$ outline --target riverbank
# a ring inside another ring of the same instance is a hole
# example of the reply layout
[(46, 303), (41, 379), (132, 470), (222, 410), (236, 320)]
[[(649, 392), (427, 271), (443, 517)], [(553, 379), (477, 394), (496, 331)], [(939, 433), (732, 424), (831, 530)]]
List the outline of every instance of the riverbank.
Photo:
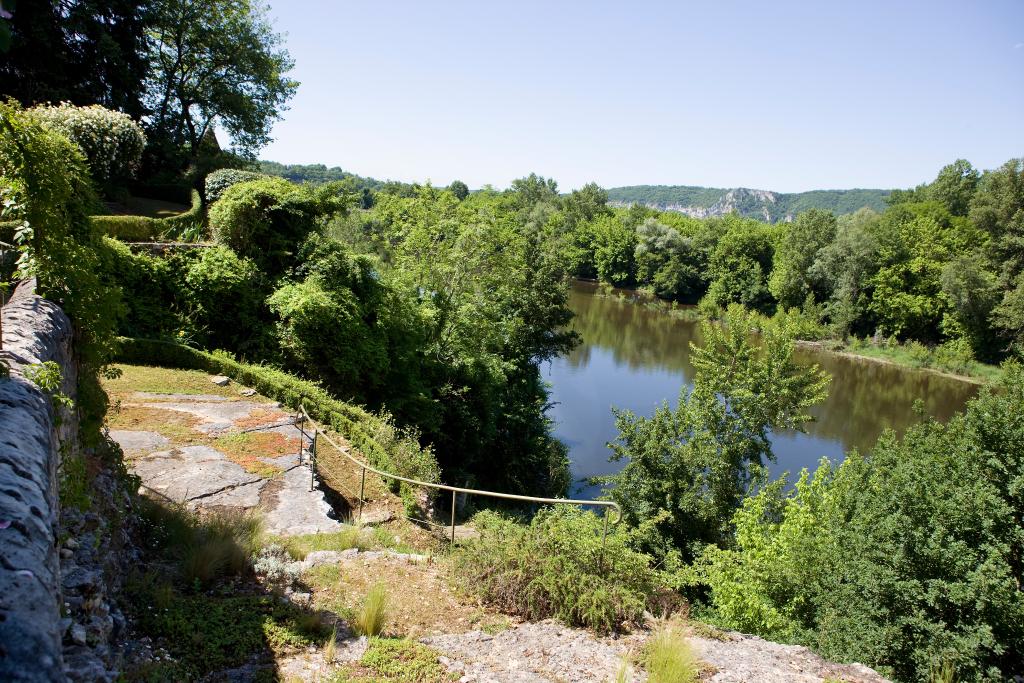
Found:
[[(777, 314), (772, 317), (760, 315), (765, 325), (778, 324), (791, 327), (796, 332), (797, 346), (852, 359), (885, 364), (907, 369), (922, 371), (944, 377), (977, 385), (984, 385), (998, 380), (1002, 375), (1001, 367), (958, 356), (945, 360), (942, 347), (931, 348), (916, 342), (901, 344), (890, 342), (875, 344), (871, 340), (854, 338), (852, 342), (826, 336), (827, 332), (821, 324), (802, 317), (798, 320), (791, 320), (791, 315)], [(594, 288), (592, 294), (598, 297), (616, 299), (659, 312), (675, 319), (690, 322), (713, 319), (700, 307), (662, 300), (648, 290), (618, 288), (593, 280), (576, 280)], [(805, 335), (810, 327), (814, 338), (801, 338), (802, 331)]]
[(971, 361), (971, 374), (956, 373), (944, 368), (923, 364), (918, 354), (904, 345), (889, 347), (870, 345), (844, 345), (838, 340), (815, 341), (811, 340), (797, 340), (797, 346), (842, 357), (894, 366), (905, 369), (921, 371), (951, 379), (981, 386), (997, 381), (1002, 375), (1002, 367)]

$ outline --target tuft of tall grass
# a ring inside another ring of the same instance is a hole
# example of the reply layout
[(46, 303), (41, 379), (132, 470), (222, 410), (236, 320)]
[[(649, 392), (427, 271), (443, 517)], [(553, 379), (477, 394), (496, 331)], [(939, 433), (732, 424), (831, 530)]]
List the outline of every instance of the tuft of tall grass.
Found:
[(631, 683), (633, 676), (633, 671), (627, 658), (623, 657), (620, 663), (619, 669), (617, 671), (615, 679), (615, 683)]
[(217, 513), (200, 518), (188, 543), (182, 548), (181, 577), (187, 583), (205, 585), (220, 577), (241, 575), (249, 568), (250, 558), (259, 548), (262, 534), (262, 520), (252, 513)]
[(337, 656), (337, 644), (338, 632), (337, 625), (335, 625), (324, 647), (323, 653), (324, 661), (329, 664), (333, 664)]
[(378, 583), (368, 592), (361, 607), (355, 614), (353, 626), (356, 633), (370, 637), (377, 637), (383, 632), (387, 617), (389, 602), (389, 595), (384, 584)]
[(955, 666), (953, 662), (949, 660), (945, 660), (940, 663), (934, 662), (930, 665), (929, 678), (929, 683), (956, 683), (957, 679)]
[(186, 585), (205, 586), (221, 577), (240, 575), (249, 569), (251, 556), (260, 548), (263, 531), (262, 521), (256, 514), (229, 512), (200, 515), (183, 505), (169, 504), (143, 499), (141, 514), (145, 542), (151, 549), (164, 555), (176, 563), (180, 580)]
[(646, 645), (644, 656), (644, 665), (647, 671), (649, 683), (691, 683), (698, 679), (699, 672), (698, 661), (689, 643), (679, 629), (669, 624), (663, 624), (655, 632)]

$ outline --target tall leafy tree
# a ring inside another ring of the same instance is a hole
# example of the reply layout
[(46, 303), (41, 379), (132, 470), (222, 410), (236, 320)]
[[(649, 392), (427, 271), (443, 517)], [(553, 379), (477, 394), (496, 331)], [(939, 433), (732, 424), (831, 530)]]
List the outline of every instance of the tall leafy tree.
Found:
[(127, 113), (138, 120), (143, 114), (143, 93), (146, 68), (146, 23), (150, 14), (150, 0), (24, 0), (14, 6), (10, 19), (10, 46), (0, 63), (0, 93), (14, 98), (27, 106), (40, 103), (69, 101), (78, 105), (98, 104)]
[(287, 76), (294, 62), (282, 45), (282, 37), (273, 30), (264, 4), (249, 0), (211, 0), (202, 4), (186, 0), (155, 0), (151, 22), (150, 78), (147, 83), (147, 103), (151, 110), (150, 138), (167, 146), (185, 148), (193, 161), (201, 151), (201, 143), (211, 135), (216, 126), (225, 130), (231, 137), (233, 150), (244, 157), (254, 157), (256, 151), (270, 140), (270, 131), (299, 84)]
[(646, 530), (645, 543), (657, 554), (667, 556), (680, 552), (685, 560), (704, 543), (728, 542), (730, 518), (752, 486), (763, 479), (765, 462), (773, 459), (769, 436), (775, 430), (798, 429), (810, 418), (805, 409), (825, 398), (828, 379), (819, 369), (799, 366), (794, 359), (793, 339), (777, 329), (766, 330), (760, 346), (750, 340), (753, 323), (751, 314), (732, 306), (723, 325), (704, 324), (704, 346), (692, 348), (696, 372), (692, 391), (683, 390), (675, 409), (662, 404), (649, 419), (624, 411), (616, 411), (617, 440), (611, 444), (613, 459), (627, 461), (620, 474), (613, 477), (614, 485), (608, 495), (622, 506), (625, 522)]
[(809, 272), (820, 250), (834, 240), (836, 232), (836, 219), (830, 212), (817, 209), (812, 209), (800, 214), (795, 221), (783, 234), (774, 254), (774, 265), (769, 281), (769, 289), (781, 306), (788, 308), (801, 306), (809, 294), (814, 294), (816, 300), (822, 301), (824, 297), (820, 288), (815, 288)]

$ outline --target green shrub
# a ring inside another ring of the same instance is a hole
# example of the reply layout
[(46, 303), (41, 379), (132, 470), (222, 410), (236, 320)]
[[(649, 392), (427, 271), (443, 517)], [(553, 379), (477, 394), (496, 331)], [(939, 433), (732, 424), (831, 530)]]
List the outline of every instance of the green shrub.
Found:
[(911, 367), (921, 368), (930, 366), (932, 362), (932, 352), (927, 346), (917, 341), (911, 341), (905, 345)]
[(166, 218), (153, 218), (144, 216), (124, 215), (100, 215), (92, 217), (92, 224), (103, 234), (127, 242), (146, 242), (180, 238), (185, 235), (194, 238), (203, 235), (204, 213), (201, 198), (198, 191), (192, 190), (192, 205), (187, 212)]
[(211, 207), (209, 215), (211, 231), (216, 241), (231, 248), (240, 255), (254, 260), (263, 272), (274, 278), (294, 264), (298, 248), (308, 234), (317, 229), (322, 221), (346, 209), (351, 202), (335, 183), (315, 187), (296, 185), (280, 177), (263, 177), (230, 186)]
[(216, 170), (205, 177), (204, 184), (204, 191), (205, 199), (208, 205), (212, 204), (218, 200), (229, 187), (240, 183), (267, 177), (266, 175), (256, 172), (229, 168)]
[(771, 638), (806, 644), (832, 659), (863, 662), (900, 681), (927, 680), (936, 669), (954, 668), (960, 681), (1003, 681), (1021, 669), (1024, 646), (1024, 594), (1021, 590), (1022, 520), (1024, 480), (1024, 369), (1007, 364), (999, 387), (987, 388), (947, 424), (930, 421), (910, 427), (901, 440), (892, 431), (883, 435), (867, 457), (852, 452), (838, 468), (824, 463), (812, 477), (805, 472), (794, 489), (781, 479), (747, 500), (735, 516), (735, 545), (730, 548), (708, 548), (696, 569), (710, 590), (717, 618), (722, 625)]
[(820, 318), (813, 311), (809, 313), (797, 308), (779, 309), (771, 319), (772, 323), (778, 325), (785, 332), (795, 339), (802, 340), (816, 341), (828, 338), (830, 334), (828, 327), (820, 322)]
[(65, 137), (47, 128), (13, 103), (0, 103), (0, 187), (4, 208), (4, 222), (15, 222), (13, 240), (20, 248), (17, 266), (18, 278), (36, 277), (40, 294), (60, 304), (75, 326), (76, 346), (80, 362), (78, 395), (81, 401), (83, 433), (90, 439), (98, 436), (98, 428), (106, 411), (105, 396), (98, 386), (98, 371), (111, 357), (115, 340), (117, 315), (121, 309), (121, 292), (101, 277), (101, 259), (102, 241), (87, 216), (95, 201), (85, 161), (80, 150)]
[(606, 543), (602, 549), (603, 520), (595, 514), (572, 509), (543, 509), (527, 524), (516, 523), (489, 511), (474, 516), (473, 523), (481, 536), (455, 549), (452, 566), (452, 580), (464, 591), (504, 611), (533, 621), (554, 616), (569, 625), (590, 627), (605, 632), (617, 629), (627, 622), (639, 622), (647, 605), (664, 585), (660, 574), (652, 566), (652, 557), (629, 549), (625, 533), (615, 528), (609, 529)]
[(972, 347), (969, 341), (964, 338), (950, 340), (937, 347), (934, 352), (934, 365), (940, 369), (959, 374), (968, 374), (975, 363), (975, 359)]
[(202, 249), (197, 258), (191, 260), (184, 268), (184, 296), (177, 297), (188, 307), (188, 320), (193, 340), (205, 348), (231, 348), (243, 353), (261, 350), (267, 343), (270, 327), (262, 317), (265, 285), (262, 275), (251, 261), (239, 257), (232, 251), (224, 247)]
[(125, 182), (134, 175), (138, 167), (146, 141), (142, 128), (126, 114), (95, 105), (79, 107), (66, 102), (56, 106), (42, 105), (29, 110), (33, 118), (68, 138), (82, 150), (94, 179), (102, 187)]
[[(419, 447), (414, 432), (395, 433), (387, 426), (388, 416), (377, 415), (332, 397), (320, 386), (271, 367), (240, 363), (224, 352), (209, 353), (167, 341), (121, 338), (119, 362), (185, 369), (196, 369), (227, 376), (242, 384), (295, 409), (303, 404), (311, 417), (342, 434), (377, 468), (391, 472), (408, 472), (408, 476), (427, 481), (438, 481), (440, 477), (436, 461), (428, 449)], [(387, 437), (383, 445), (376, 440), (381, 434)], [(401, 444), (401, 448), (395, 448), (391, 438)]]

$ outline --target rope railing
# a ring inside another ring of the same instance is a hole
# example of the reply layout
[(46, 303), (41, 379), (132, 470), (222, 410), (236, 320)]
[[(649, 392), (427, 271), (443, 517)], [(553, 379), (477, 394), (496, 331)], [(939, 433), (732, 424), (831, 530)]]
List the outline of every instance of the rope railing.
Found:
[[(332, 439), (324, 428), (315, 421), (300, 403), (297, 425), (303, 438), (300, 438), (300, 460), (304, 445), (303, 439), (310, 439), (309, 460), (311, 479), (311, 489), (315, 485), (316, 469), (316, 454), (318, 439), (322, 438), (352, 463), (361, 469), (358, 518), (361, 522), (365, 496), (366, 473), (371, 472), (383, 478), (442, 491), (452, 492), (450, 543), (454, 546), (456, 531), (456, 495), (462, 494), (546, 505), (567, 505), (600, 507), (604, 509), (604, 520), (602, 536), (602, 555), (606, 542), (609, 524), (609, 510), (615, 510), (615, 518), (611, 525), (617, 525), (622, 519), (620, 506), (613, 501), (585, 499), (551, 498), (531, 496), (460, 487), (418, 480), (383, 471), (357, 459), (350, 453), (350, 449), (340, 445)], [(434, 526), (443, 527), (449, 526), (426, 520), (413, 520)], [(305, 428), (308, 421), (313, 427), (311, 435)]]

